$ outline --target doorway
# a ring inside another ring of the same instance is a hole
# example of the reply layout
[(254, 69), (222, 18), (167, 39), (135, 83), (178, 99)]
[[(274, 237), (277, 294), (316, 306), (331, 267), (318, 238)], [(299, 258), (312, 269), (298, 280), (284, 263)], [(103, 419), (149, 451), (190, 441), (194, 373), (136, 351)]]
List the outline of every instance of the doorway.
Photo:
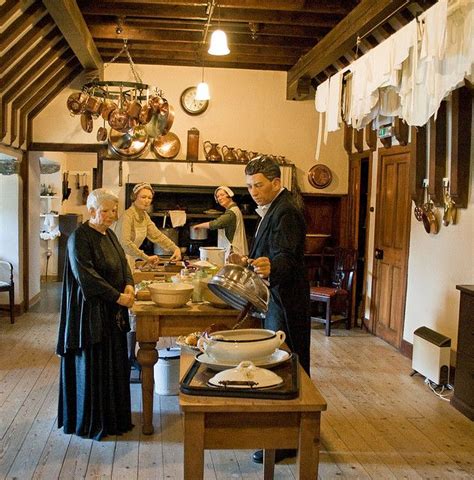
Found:
[(367, 273), (368, 243), (367, 234), (370, 190), (372, 170), (371, 166), (372, 156), (371, 152), (354, 153), (350, 157), (349, 187), (348, 204), (348, 216), (349, 220), (348, 237), (345, 243), (358, 251), (357, 271), (354, 281), (353, 296), (352, 301), (353, 309), (352, 316), (355, 320), (355, 324), (361, 326), (365, 324), (364, 319)]

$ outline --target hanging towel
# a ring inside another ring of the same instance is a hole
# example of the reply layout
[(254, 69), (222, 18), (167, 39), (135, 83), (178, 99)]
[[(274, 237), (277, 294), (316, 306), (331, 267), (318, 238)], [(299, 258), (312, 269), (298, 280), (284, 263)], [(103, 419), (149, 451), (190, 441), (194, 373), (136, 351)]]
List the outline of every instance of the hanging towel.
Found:
[(186, 223), (186, 212), (183, 210), (170, 210), (169, 213), (172, 225), (173, 228), (177, 227), (182, 226)]

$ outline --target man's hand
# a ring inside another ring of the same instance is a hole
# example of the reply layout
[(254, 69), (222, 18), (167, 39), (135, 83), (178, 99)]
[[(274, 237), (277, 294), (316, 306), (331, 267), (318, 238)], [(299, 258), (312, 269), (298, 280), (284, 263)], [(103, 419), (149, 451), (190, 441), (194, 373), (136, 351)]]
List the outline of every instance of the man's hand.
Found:
[(251, 260), (249, 260), (249, 263), (253, 268), (256, 274), (260, 276), (262, 278), (267, 278), (270, 276), (271, 270), (271, 263), (269, 258), (267, 257), (259, 257), (259, 258)]

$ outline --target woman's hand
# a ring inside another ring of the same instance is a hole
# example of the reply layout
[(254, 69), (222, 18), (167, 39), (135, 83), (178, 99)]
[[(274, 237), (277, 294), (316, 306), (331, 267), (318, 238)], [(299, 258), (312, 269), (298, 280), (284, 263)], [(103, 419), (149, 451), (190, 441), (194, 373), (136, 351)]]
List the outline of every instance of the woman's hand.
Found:
[(193, 230), (202, 229), (208, 229), (209, 227), (209, 222), (202, 222), (204, 223), (197, 224), (192, 226)]
[(125, 307), (130, 308), (133, 306), (134, 300), (134, 295), (123, 293), (121, 293), (119, 298), (117, 301), (118, 304)]
[(125, 288), (123, 293), (128, 295), (132, 295), (134, 299), (135, 295), (135, 287), (132, 285), (127, 285)]
[(271, 268), (271, 263), (269, 258), (267, 257), (260, 257), (256, 259), (254, 259), (249, 261), (249, 263), (253, 268), (256, 274), (260, 276), (262, 278), (267, 278), (270, 276)]
[(146, 261), (146, 262), (152, 264), (158, 263), (160, 261), (160, 257), (157, 255), (152, 255), (151, 257), (150, 255)]
[(174, 250), (173, 254), (170, 259), (171, 262), (179, 261), (182, 259), (181, 252), (180, 248), (179, 247)]

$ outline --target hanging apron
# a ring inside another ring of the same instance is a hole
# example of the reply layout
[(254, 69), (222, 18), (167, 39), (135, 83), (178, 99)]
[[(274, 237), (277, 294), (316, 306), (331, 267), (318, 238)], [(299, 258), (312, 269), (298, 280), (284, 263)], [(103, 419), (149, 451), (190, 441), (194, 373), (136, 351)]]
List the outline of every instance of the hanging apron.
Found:
[(218, 246), (225, 249), (225, 258), (226, 262), (230, 253), (237, 253), (241, 255), (248, 255), (248, 248), (242, 214), (238, 206), (234, 206), (229, 209), (235, 214), (236, 220), (236, 226), (233, 240), (231, 243), (228, 239), (225, 234), (225, 229), (218, 229)]

